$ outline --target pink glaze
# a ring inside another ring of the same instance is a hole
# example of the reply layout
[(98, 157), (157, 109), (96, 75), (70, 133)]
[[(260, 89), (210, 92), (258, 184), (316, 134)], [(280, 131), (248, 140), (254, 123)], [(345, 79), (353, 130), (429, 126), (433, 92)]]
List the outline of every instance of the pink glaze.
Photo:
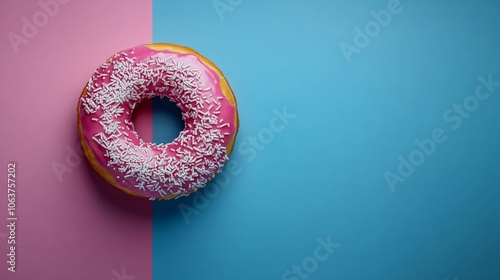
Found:
[[(118, 53), (96, 70), (87, 85), (87, 92), (81, 99), (79, 105), (80, 119), (84, 139), (95, 155), (96, 162), (113, 177), (118, 186), (150, 199), (156, 199), (172, 195), (181, 196), (205, 185), (213, 176), (219, 172), (228, 158), (226, 147), (230, 140), (237, 132), (234, 121), (237, 108), (224, 96), (220, 87), (220, 77), (194, 55), (154, 50), (142, 45)], [(185, 128), (172, 143), (158, 145), (142, 141), (135, 131), (131, 119), (132, 112), (136, 105), (144, 99), (157, 96), (166, 97), (175, 102), (182, 112)]]

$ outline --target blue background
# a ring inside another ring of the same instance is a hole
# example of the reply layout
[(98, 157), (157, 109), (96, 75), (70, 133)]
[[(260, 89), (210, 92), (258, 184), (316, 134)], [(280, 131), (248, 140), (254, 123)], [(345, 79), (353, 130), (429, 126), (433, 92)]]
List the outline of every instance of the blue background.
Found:
[[(235, 150), (230, 160), (238, 163), (241, 170), (218, 195), (201, 208), (193, 204), (193, 195), (173, 201), (155, 202), (153, 222), (153, 279), (232, 279), (282, 279), (284, 272), (312, 255), (317, 245), (316, 239), (331, 236), (332, 241), (341, 245), (309, 275), (311, 279), (383, 279), (387, 280), (500, 279), (500, 150), (497, 145), (500, 141), (500, 87), (454, 131), (451, 123), (443, 120), (443, 113), (473, 93), (479, 82), (477, 77), (492, 74), (493, 80), (500, 81), (500, 1), (401, 1), (402, 12), (393, 16), (390, 23), (348, 62), (339, 45), (343, 42), (353, 44), (356, 25), (362, 29), (373, 19), (369, 11), (387, 9), (388, 0), (324, 1), (243, 1), (219, 17), (211, 0), (171, 1), (154, 0), (153, 5), (154, 42), (167, 42), (189, 46), (213, 61), (225, 74), (237, 97), (241, 123)], [(407, 158), (417, 147), (413, 141), (430, 138), (435, 128), (442, 128), (447, 137), (413, 174), (391, 191), (383, 174), (387, 171), (398, 174), (399, 156)], [(248, 153), (249, 137), (256, 137), (269, 125), (274, 109), (284, 109), (297, 116), (252, 158)], [(182, 128), (182, 123), (161, 110), (167, 103), (154, 100), (153, 138), (155, 142), (169, 142)], [(179, 205), (186, 205), (200, 211), (187, 220), (180, 212)]]

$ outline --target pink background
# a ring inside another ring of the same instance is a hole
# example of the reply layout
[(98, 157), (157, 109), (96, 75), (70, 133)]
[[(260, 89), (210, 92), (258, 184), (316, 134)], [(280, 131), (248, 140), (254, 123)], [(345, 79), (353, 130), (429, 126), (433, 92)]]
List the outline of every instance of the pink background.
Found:
[[(132, 198), (111, 187), (92, 170), (86, 159), (70, 151), (79, 149), (76, 125), (76, 104), (82, 89), (94, 70), (112, 54), (123, 49), (144, 43), (150, 43), (152, 39), (151, 1), (111, 0), (103, 1), (91, 0), (81, 1), (75, 0), (59, 5), (59, 9), (36, 34), (28, 43), (20, 45), (17, 55), (6, 36), (11, 31), (21, 35), (22, 18), (27, 17), (31, 21), (34, 14), (42, 9), (38, 1), (1, 1), (0, 8), (1, 28), (0, 53), (2, 66), (0, 103), (1, 161), (0, 194), (1, 205), (0, 248), (1, 259), (0, 280), (14, 279), (25, 280), (37, 279), (128, 280), (133, 278), (121, 277), (123, 267), (126, 275), (133, 276), (138, 280), (151, 279), (152, 235), (151, 205), (148, 201)], [(8, 272), (6, 262), (7, 246), (5, 237), (7, 210), (6, 170), (9, 160), (17, 163), (17, 246), (16, 273)], [(136, 124), (142, 137), (148, 142), (152, 139), (150, 105), (146, 105)], [(51, 165), (56, 162), (67, 166), (72, 171), (63, 174), (61, 183)]]

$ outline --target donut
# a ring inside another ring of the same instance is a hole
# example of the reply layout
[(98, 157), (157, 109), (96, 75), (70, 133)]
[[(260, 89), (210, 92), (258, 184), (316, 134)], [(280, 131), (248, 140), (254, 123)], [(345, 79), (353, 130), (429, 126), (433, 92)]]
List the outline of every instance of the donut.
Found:
[[(205, 186), (222, 169), (233, 149), (239, 126), (236, 98), (223, 73), (209, 60), (190, 48), (173, 44), (158, 43), (142, 45), (116, 53), (97, 68), (84, 88), (78, 101), (77, 109), (78, 131), (82, 147), (87, 158), (91, 165), (107, 182), (130, 195), (153, 200), (172, 199), (187, 195)], [(157, 144), (143, 141), (135, 130), (131, 118), (134, 108), (143, 100), (159, 96), (168, 98), (180, 108), (185, 127), (171, 143)]]

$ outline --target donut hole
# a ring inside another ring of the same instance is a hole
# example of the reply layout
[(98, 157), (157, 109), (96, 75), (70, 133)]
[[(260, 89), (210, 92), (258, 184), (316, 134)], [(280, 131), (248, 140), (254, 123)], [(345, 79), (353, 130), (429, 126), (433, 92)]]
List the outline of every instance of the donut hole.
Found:
[[(185, 127), (185, 123), (182, 119), (182, 113), (179, 107), (167, 97), (155, 97), (148, 101), (152, 103), (152, 110), (155, 114), (152, 114), (153, 126), (153, 135), (152, 142), (156, 144), (167, 144), (171, 142), (179, 136), (181, 131), (183, 131)], [(140, 133), (138, 132), (138, 133), (140, 137)]]
[[(157, 144), (168, 144), (178, 137), (181, 131), (184, 130), (185, 125), (182, 119), (182, 112), (178, 106), (168, 98), (155, 97), (151, 99), (146, 99), (139, 103), (133, 111), (132, 114), (132, 120), (135, 130), (141, 139), (142, 139), (146, 142), (151, 142)], [(153, 134), (151, 140), (151, 129), (141, 124), (148, 124), (152, 118)]]

